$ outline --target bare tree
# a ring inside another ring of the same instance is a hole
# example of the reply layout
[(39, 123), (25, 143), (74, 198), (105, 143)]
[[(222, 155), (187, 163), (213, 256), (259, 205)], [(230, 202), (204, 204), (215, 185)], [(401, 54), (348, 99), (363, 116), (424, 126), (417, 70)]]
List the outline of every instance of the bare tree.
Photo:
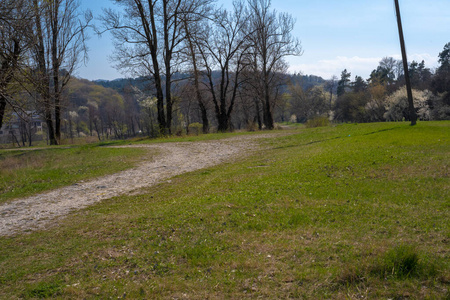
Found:
[[(85, 45), (86, 38), (85, 31), (93, 17), (89, 10), (85, 12), (83, 18), (79, 9), (80, 5), (77, 0), (33, 0), (34, 24), (32, 34), (29, 35), (32, 44), (32, 63), (30, 67), (33, 72), (29, 73), (29, 79), (43, 106), (42, 111), (46, 122), (50, 144), (57, 145), (61, 135), (61, 99), (62, 93), (81, 57), (87, 58), (87, 49)], [(53, 122), (53, 115), (56, 121)]]
[(279, 74), (285, 71), (286, 66), (284, 62), (285, 57), (293, 55), (298, 56), (302, 54), (302, 49), (299, 41), (291, 35), (295, 24), (295, 21), (290, 14), (284, 13), (278, 13), (274, 10), (270, 10), (271, 0), (248, 0), (251, 16), (249, 29), (253, 55), (253, 68), (258, 75), (261, 86), (262, 99), (263, 105), (263, 122), (267, 129), (274, 129), (273, 112), (273, 108), (275, 104), (274, 97), (275, 94), (273, 89), (277, 86), (276, 82)]
[(201, 0), (113, 0), (123, 7), (123, 13), (117, 12), (110, 9), (105, 9), (102, 19), (106, 30), (111, 30), (115, 41), (116, 51), (114, 58), (118, 63), (117, 67), (135, 75), (147, 76), (153, 80), (156, 92), (158, 116), (158, 122), (162, 133), (171, 133), (173, 103), (172, 94), (172, 86), (173, 76), (181, 62), (181, 53), (182, 43), (185, 38), (183, 27), (187, 15), (196, 14), (209, 1)]
[(241, 79), (240, 75), (245, 68), (244, 59), (248, 52), (248, 37), (246, 28), (248, 17), (243, 1), (234, 1), (232, 12), (222, 9), (218, 9), (210, 26), (206, 28), (204, 37), (196, 41), (197, 47), (200, 52), (207, 79), (207, 85), (214, 105), (215, 113), (218, 125), (218, 131), (224, 132), (230, 129), (231, 121), (231, 115), (233, 111), (238, 89), (241, 83)]
[(59, 141), (61, 137), (61, 100), (62, 92), (67, 84), (82, 55), (85, 61), (87, 57), (87, 50), (85, 42), (86, 38), (85, 31), (92, 19), (92, 15), (90, 11), (84, 12), (84, 17), (82, 20), (79, 9), (80, 5), (78, 1), (74, 0), (53, 0), (48, 3), (46, 11), (46, 17), (47, 21), (50, 25), (49, 37), (51, 42), (51, 70), (52, 76), (55, 124), (55, 131), (56, 139)]
[(185, 42), (187, 51), (186, 54), (190, 62), (190, 66), (192, 69), (193, 87), (195, 91), (195, 95), (202, 118), (202, 129), (203, 133), (208, 133), (209, 129), (209, 124), (207, 106), (207, 101), (203, 95), (201, 85), (200, 87), (201, 76), (201, 72), (199, 69), (199, 60), (201, 60), (200, 53), (202, 52), (197, 49), (199, 43), (194, 42), (201, 39), (205, 34), (205, 28), (207, 28), (207, 20), (203, 18), (209, 15), (209, 6), (203, 14), (194, 16), (194, 21), (186, 19), (184, 21), (184, 27), (186, 38)]
[(33, 51), (35, 66), (35, 72), (32, 72), (32, 82), (35, 87), (35, 91), (39, 96), (43, 106), (42, 111), (47, 127), (48, 137), (51, 145), (56, 145), (57, 143), (53, 124), (51, 99), (50, 92), (50, 82), (46, 52), (46, 45), (44, 41), (44, 34), (45, 26), (43, 26), (42, 10), (40, 0), (33, 0), (34, 22), (34, 31), (32, 36), (34, 44)]

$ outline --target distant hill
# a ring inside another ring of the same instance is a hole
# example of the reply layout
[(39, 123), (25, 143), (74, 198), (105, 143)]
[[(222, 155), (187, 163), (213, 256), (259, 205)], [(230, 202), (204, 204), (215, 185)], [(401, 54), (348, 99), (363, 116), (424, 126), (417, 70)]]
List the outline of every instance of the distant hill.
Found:
[(290, 74), (292, 75), (288, 75), (290, 80), (294, 84), (298, 84), (302, 86), (304, 90), (306, 90), (314, 86), (324, 85), (324, 84), (328, 81), (319, 76), (311, 75), (294, 74)]
[[(122, 97), (118, 91), (114, 88), (105, 87), (97, 82), (90, 81), (85, 79), (76, 78), (72, 78), (69, 83), (68, 87), (66, 91), (70, 104), (75, 107), (93, 105), (97, 106), (105, 101), (116, 101), (123, 102)], [(104, 81), (105, 83), (116, 82), (116, 81)], [(122, 82), (122, 80), (116, 80), (118, 82)]]
[(120, 92), (124, 90), (127, 86), (133, 86), (137, 87), (141, 90), (144, 90), (148, 88), (149, 82), (149, 78), (140, 77), (138, 78), (120, 78), (112, 80), (94, 80), (93, 82), (98, 85), (100, 85), (106, 88), (110, 88)]
[[(95, 83), (104, 87), (113, 89), (119, 92), (123, 92), (124, 88), (131, 85), (137, 87), (141, 90), (145, 90), (149, 89), (151, 83), (149, 78), (141, 77), (136, 78), (122, 78), (111, 80), (98, 80), (92, 81)], [(311, 87), (325, 84), (328, 81), (319, 76), (312, 75), (292, 74), (288, 74), (288, 82), (301, 85), (305, 90), (311, 88)], [(174, 75), (175, 79), (179, 79), (188, 77), (190, 75), (179, 73)], [(217, 76), (220, 76), (219, 72), (217, 72)]]

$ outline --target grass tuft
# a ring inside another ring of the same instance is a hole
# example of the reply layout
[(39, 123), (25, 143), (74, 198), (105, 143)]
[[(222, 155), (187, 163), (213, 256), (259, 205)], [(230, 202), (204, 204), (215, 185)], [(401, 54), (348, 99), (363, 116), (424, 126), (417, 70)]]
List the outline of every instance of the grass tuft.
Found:
[(419, 255), (415, 247), (408, 245), (399, 245), (388, 251), (382, 257), (379, 265), (374, 267), (373, 272), (383, 278), (393, 277), (396, 278), (405, 278), (415, 276), (419, 274)]
[(57, 282), (49, 282), (51, 283), (44, 282), (40, 282), (36, 284), (26, 289), (26, 290), (23, 294), (23, 298), (28, 299), (36, 299), (36, 298), (40, 299), (52, 297), (57, 296), (59, 295), (62, 289), (61, 284)]
[(338, 277), (337, 282), (341, 285), (345, 286), (356, 285), (363, 283), (367, 280), (367, 271), (365, 267), (362, 267), (352, 264), (342, 270), (340, 275)]
[(372, 258), (366, 258), (345, 266), (342, 270), (337, 278), (337, 284), (344, 286), (355, 286), (367, 283), (369, 279), (373, 281), (377, 278), (384, 280), (398, 280), (403, 281), (414, 278), (428, 280), (432, 279), (445, 283), (443, 278), (439, 276), (442, 272), (440, 271), (437, 263), (428, 256), (418, 251), (416, 246), (409, 244), (403, 244), (395, 246), (391, 249)]

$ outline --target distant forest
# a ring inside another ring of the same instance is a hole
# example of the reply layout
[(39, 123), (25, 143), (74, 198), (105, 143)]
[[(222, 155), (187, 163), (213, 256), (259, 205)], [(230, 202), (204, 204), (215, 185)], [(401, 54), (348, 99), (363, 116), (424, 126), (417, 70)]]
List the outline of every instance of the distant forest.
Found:
[[(99, 80), (93, 82), (83, 79), (73, 78), (69, 84), (65, 97), (68, 99), (63, 130), (69, 137), (83, 136), (87, 135), (96, 136), (100, 139), (105, 138), (125, 138), (140, 135), (155, 137), (159, 135), (154, 93), (151, 80), (142, 77), (133, 79)], [(174, 76), (180, 80), (177, 86), (178, 93), (176, 93), (173, 126), (178, 134), (189, 132), (193, 127), (196, 133), (202, 122), (202, 118), (199, 106), (189, 89), (189, 74), (178, 74)], [(285, 122), (290, 120), (293, 112), (290, 108), (292, 103), (289, 90), (291, 86), (299, 87), (307, 91), (316, 87), (320, 89), (328, 83), (320, 76), (295, 74), (291, 75), (285, 74), (285, 84), (280, 85), (280, 99), (284, 99), (284, 105), (276, 105), (275, 110), (276, 121)], [(239, 130), (243, 129), (256, 130), (258, 126), (255, 102), (244, 93), (239, 93), (237, 100), (230, 130)], [(216, 130), (217, 126), (214, 122), (214, 113), (211, 107), (207, 107), (208, 117), (211, 121), (211, 132)]]

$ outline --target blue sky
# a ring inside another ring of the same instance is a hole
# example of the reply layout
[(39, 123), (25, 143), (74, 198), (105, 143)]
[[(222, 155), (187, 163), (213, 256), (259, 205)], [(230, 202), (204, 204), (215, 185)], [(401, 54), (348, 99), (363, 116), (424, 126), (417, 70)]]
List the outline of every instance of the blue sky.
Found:
[[(304, 52), (302, 56), (288, 58), (291, 72), (300, 72), (304, 74), (321, 76), (328, 80), (333, 75), (340, 76), (341, 71), (345, 68), (352, 73), (352, 78), (357, 75), (367, 79), (371, 71), (376, 68), (382, 57), (389, 56), (400, 59), (400, 50), (394, 5), (394, 0), (272, 0), (272, 7), (280, 12), (289, 12), (296, 20), (296, 25), (293, 33), (301, 41)], [(400, 0), (400, 5), (408, 57), (408, 61), (414, 60), (418, 61), (425, 60), (426, 67), (433, 68), (438, 66), (438, 55), (446, 43), (450, 42), (450, 0)], [(112, 53), (113, 49), (109, 34), (105, 34), (100, 38), (91, 33), (91, 39), (87, 42), (90, 49), (88, 64), (80, 67), (75, 75), (92, 80), (97, 79), (113, 79), (125, 76), (114, 68), (108, 58)], [(88, 8), (92, 10), (95, 16), (101, 13), (101, 8), (113, 6), (111, 0), (81, 0), (82, 8)], [(231, 1), (219, 0), (219, 4), (229, 5)]]

